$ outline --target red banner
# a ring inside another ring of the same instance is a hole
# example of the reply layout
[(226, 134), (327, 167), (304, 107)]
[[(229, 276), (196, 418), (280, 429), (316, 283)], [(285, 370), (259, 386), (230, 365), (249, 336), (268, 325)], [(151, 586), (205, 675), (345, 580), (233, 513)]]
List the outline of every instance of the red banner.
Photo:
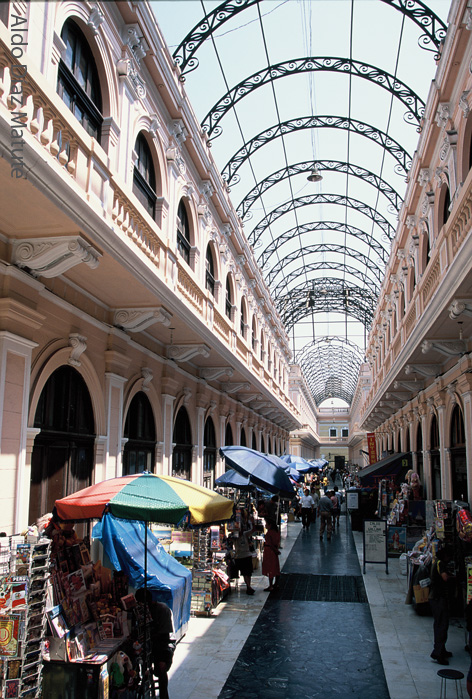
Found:
[(374, 433), (367, 433), (368, 450), (369, 456), (369, 466), (377, 462), (376, 444), (375, 435)]

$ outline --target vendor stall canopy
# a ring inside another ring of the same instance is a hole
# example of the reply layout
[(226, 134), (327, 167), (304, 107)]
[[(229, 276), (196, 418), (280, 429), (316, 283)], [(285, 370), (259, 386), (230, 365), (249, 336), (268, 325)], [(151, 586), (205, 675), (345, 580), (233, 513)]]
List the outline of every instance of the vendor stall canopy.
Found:
[(450, 0), (234, 0), (190, 2), (178, 0), (150, 2), (185, 86), (185, 91), (208, 139), (217, 166), (244, 227), (247, 238), (289, 338), (294, 362), (300, 365), (317, 405), (335, 398), (350, 406), (386, 267), (429, 89), (446, 28)]
[(230, 520), (233, 510), (232, 501), (208, 489), (182, 479), (145, 472), (138, 474), (110, 479), (83, 489), (55, 502), (55, 514), (62, 520), (100, 519), (106, 511), (119, 518), (174, 524), (178, 524), (189, 514), (189, 525), (201, 525)]

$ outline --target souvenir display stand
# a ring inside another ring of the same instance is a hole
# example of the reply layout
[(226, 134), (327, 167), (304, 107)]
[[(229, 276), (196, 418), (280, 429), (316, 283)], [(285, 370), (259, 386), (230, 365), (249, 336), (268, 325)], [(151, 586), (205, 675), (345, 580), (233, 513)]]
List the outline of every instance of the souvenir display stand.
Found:
[(43, 671), (42, 652), (44, 648), (44, 634), (46, 619), (47, 583), (49, 575), (50, 540), (28, 535), (24, 537), (20, 535), (0, 539), (0, 685), (2, 697), (41, 697), (42, 675)]
[(193, 557), (191, 610), (193, 614), (210, 614), (212, 609), (216, 607), (226, 596), (230, 590), (229, 578), (224, 568), (224, 557), (222, 557), (222, 544), (224, 536), (224, 526), (212, 526), (204, 529), (200, 528), (193, 530)]

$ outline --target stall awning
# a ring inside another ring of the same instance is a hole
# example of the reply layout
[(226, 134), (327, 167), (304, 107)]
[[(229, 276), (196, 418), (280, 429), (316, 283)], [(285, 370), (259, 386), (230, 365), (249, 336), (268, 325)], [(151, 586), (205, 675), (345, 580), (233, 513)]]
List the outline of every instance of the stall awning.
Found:
[(393, 479), (398, 483), (401, 479), (411, 467), (411, 452), (404, 452), (392, 454), (385, 458), (359, 471), (358, 475), (363, 486), (376, 485), (380, 479), (387, 478)]

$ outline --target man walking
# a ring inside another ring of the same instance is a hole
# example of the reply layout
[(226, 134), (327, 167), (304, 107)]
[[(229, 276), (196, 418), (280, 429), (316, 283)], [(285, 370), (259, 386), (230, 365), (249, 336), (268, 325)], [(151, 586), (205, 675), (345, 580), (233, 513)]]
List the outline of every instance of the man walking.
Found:
[(331, 538), (332, 528), (332, 516), (333, 504), (329, 496), (325, 493), (320, 499), (319, 503), (318, 508), (320, 519), (320, 539), (323, 539), (325, 529), (327, 526), (327, 536), (328, 542)]
[(312, 497), (308, 488), (305, 488), (303, 496), (300, 498), (302, 521), (302, 528), (307, 531), (309, 530), (312, 514), (314, 507), (314, 501)]

